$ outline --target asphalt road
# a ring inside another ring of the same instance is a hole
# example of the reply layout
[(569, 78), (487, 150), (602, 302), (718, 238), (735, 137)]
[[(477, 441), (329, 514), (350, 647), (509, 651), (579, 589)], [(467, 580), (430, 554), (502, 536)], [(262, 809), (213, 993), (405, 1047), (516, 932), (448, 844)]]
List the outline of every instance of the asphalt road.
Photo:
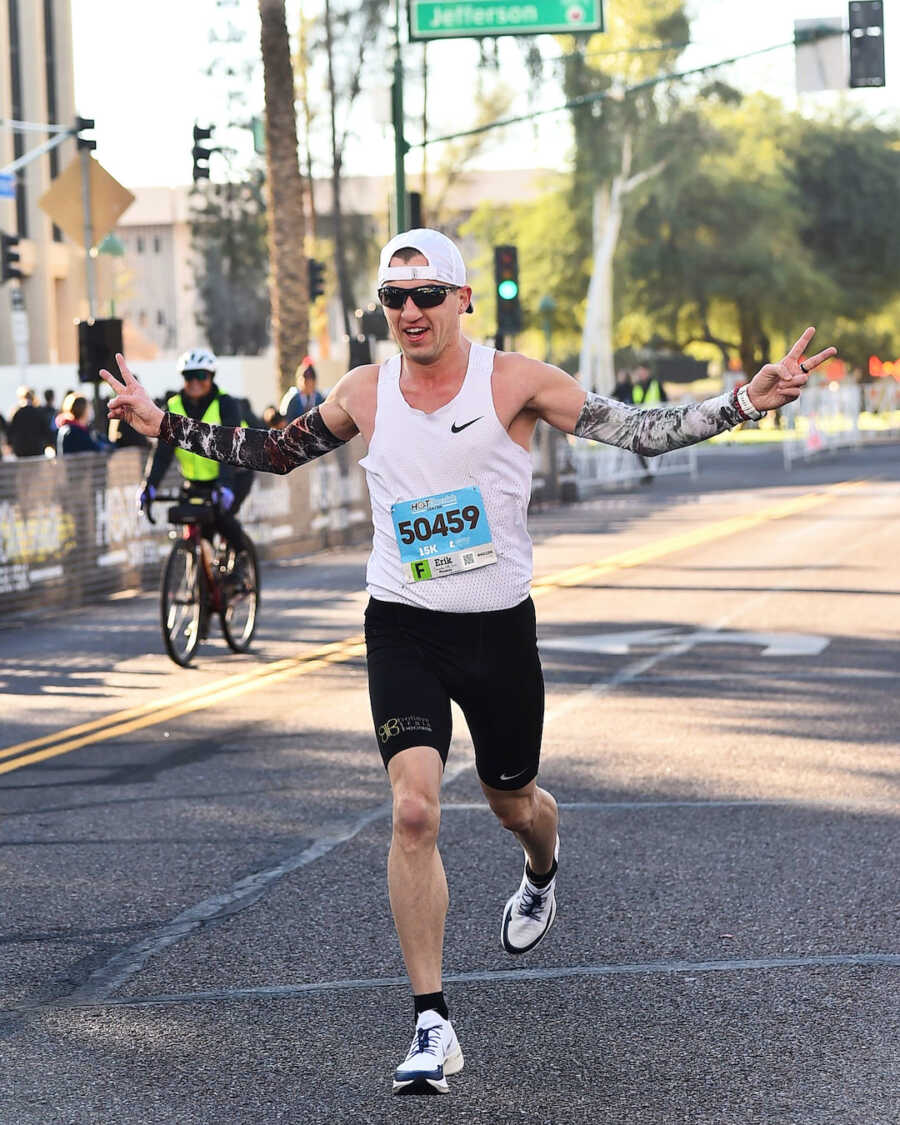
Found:
[(391, 1099), (389, 1074), (408, 1048), (412, 1012), (385, 892), (390, 797), (369, 721), (361, 632), (365, 550), (334, 552), (266, 568), (261, 630), (251, 656), (231, 656), (215, 632), (190, 671), (179, 670), (161, 654), (155, 597), (130, 598), (0, 628), (0, 887), (0, 1121), (5, 1125), (416, 1121), (729, 1125), (891, 1125), (900, 1121), (900, 864), (898, 860), (900, 685), (900, 445), (885, 444), (783, 471), (777, 452), (704, 451), (698, 480), (674, 477), (577, 505), (534, 513), (536, 600), (549, 698), (541, 777), (562, 805), (558, 924), (535, 953), (512, 960), (499, 948), (500, 911), (521, 876), (521, 853), (483, 805), (460, 715), (445, 779), (441, 847), (452, 893), (446, 945), (446, 991), (467, 1063), (444, 1099)]

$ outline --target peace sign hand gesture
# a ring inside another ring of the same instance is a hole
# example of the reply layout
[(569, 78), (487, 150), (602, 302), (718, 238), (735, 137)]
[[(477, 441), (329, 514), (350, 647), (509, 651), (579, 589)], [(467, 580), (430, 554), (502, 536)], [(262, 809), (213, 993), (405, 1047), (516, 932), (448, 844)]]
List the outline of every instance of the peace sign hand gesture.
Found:
[(124, 420), (138, 432), (147, 436), (155, 437), (159, 435), (164, 412), (156, 406), (145, 389), (127, 367), (123, 354), (116, 353), (116, 359), (122, 382), (105, 369), (100, 370), (100, 375), (115, 393), (115, 397), (108, 402), (108, 411), (111, 418)]
[(798, 398), (812, 371), (838, 353), (836, 347), (829, 347), (801, 363), (801, 358), (815, 333), (815, 327), (808, 327), (786, 355), (778, 364), (767, 364), (754, 376), (747, 388), (751, 403), (759, 410), (764, 411), (776, 409)]

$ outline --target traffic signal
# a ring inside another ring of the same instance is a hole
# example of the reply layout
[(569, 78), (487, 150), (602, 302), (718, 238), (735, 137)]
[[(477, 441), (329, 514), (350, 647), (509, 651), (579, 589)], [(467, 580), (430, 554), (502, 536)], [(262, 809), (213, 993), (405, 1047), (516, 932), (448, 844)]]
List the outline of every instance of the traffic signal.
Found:
[(22, 279), (23, 275), (18, 266), (20, 255), (18, 251), (19, 237), (2, 233), (0, 237), (0, 255), (2, 259), (0, 263), (0, 284), (4, 284), (8, 281), (14, 279)]
[(308, 293), (310, 302), (314, 301), (318, 297), (324, 294), (324, 280), (325, 266), (323, 262), (310, 258), (308, 261)]
[(115, 354), (123, 352), (122, 320), (118, 318), (77, 321), (78, 343), (78, 373), (80, 382), (100, 382), (99, 372), (101, 368), (116, 372)]
[(89, 150), (95, 150), (97, 146), (97, 142), (91, 138), (83, 137), (81, 134), (85, 131), (92, 131), (95, 127), (95, 120), (77, 116), (75, 120), (75, 129), (76, 143), (78, 150), (86, 149)]
[(523, 324), (519, 293), (518, 266), (517, 247), (510, 245), (494, 247), (495, 282), (497, 306), (497, 330), (499, 336), (514, 335), (522, 330)]
[(422, 194), (419, 192), (408, 192), (408, 221), (409, 229), (418, 229), (423, 226), (422, 211)]
[(357, 309), (354, 314), (358, 327), (358, 337), (373, 338), (378, 341), (385, 341), (389, 339), (390, 335), (387, 322), (382, 309), (371, 302), (366, 309)]
[(883, 0), (851, 0), (849, 8), (850, 62), (850, 88), (883, 87), (885, 83), (884, 25)]
[(213, 149), (205, 146), (200, 142), (208, 141), (212, 136), (214, 127), (202, 128), (195, 124), (193, 128), (193, 145), (192, 152), (193, 164), (192, 177), (194, 184), (203, 179), (209, 180), (209, 157)]

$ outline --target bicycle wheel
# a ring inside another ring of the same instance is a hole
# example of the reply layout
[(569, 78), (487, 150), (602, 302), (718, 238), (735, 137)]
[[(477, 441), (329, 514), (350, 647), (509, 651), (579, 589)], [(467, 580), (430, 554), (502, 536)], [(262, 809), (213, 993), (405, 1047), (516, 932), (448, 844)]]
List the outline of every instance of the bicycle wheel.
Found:
[(206, 581), (198, 551), (192, 544), (180, 540), (175, 543), (167, 561), (161, 584), (161, 620), (163, 639), (167, 653), (174, 662), (183, 667), (188, 667), (200, 641), (206, 608)]
[(236, 652), (245, 652), (249, 647), (255, 631), (260, 600), (259, 568), (255, 549), (251, 541), (245, 537), (243, 547), (236, 552), (229, 548), (226, 572), (223, 578), (223, 608), (220, 613), (223, 634), (229, 647)]

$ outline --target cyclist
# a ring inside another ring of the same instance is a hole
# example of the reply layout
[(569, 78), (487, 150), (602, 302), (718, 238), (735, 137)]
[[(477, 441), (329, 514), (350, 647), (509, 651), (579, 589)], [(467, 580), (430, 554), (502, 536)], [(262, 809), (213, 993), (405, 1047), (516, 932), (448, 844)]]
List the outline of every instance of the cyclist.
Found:
[[(236, 552), (244, 545), (244, 532), (236, 515), (252, 484), (253, 474), (158, 441), (138, 497), (139, 506), (144, 511), (153, 500), (160, 484), (175, 456), (183, 477), (182, 492), (186, 497), (201, 497), (210, 499), (214, 506), (214, 527)], [(183, 379), (183, 390), (167, 399), (167, 408), (171, 413), (210, 423), (238, 427), (243, 424), (241, 408), (237, 400), (221, 391), (215, 382), (217, 362), (214, 354), (207, 349), (196, 348), (183, 353), (178, 362), (178, 371)]]

